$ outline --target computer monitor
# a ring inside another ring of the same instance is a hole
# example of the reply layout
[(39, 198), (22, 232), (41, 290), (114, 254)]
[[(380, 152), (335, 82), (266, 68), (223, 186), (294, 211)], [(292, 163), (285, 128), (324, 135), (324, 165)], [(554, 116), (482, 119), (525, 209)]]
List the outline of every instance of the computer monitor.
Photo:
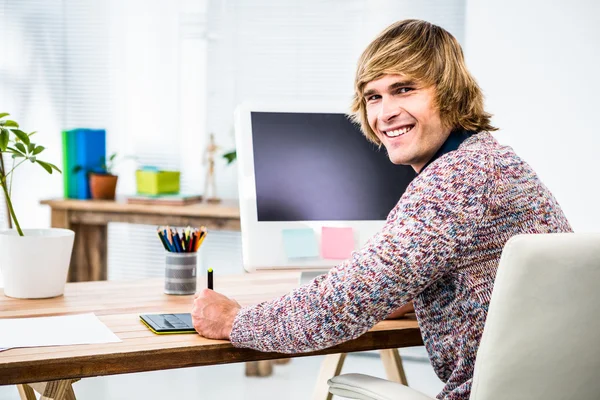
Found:
[[(343, 261), (338, 255), (348, 251), (348, 246), (340, 250), (342, 240), (352, 240), (352, 250), (357, 250), (382, 227), (388, 214), (396, 204), (415, 175), (411, 167), (392, 164), (384, 149), (367, 141), (356, 124), (351, 122), (341, 106), (296, 104), (276, 105), (259, 105), (244, 104), (235, 109), (235, 123), (243, 260), (245, 269), (249, 271), (261, 269), (326, 269)], [(338, 241), (333, 235), (338, 233), (346, 238)]]

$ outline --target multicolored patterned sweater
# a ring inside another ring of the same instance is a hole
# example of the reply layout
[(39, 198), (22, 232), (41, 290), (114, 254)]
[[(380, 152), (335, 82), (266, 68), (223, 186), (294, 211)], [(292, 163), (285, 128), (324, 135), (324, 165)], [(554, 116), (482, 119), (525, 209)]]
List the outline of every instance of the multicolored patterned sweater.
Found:
[(530, 167), (515, 154), (510, 147), (502, 146), (486, 131), (467, 138), (456, 150), (444, 154), (429, 165), (415, 178), (388, 217), (384, 227), (360, 250), (328, 273), (280, 298), (242, 309), (236, 317), (230, 337), (234, 346), (286, 353), (307, 352), (329, 347), (360, 336), (400, 306), (413, 300), (425, 345), (436, 373), (446, 385), (437, 398), (449, 400), (469, 398), (476, 354), (484, 326), (496, 271), (503, 246), (510, 237), (522, 233), (570, 232), (571, 228), (555, 199)]

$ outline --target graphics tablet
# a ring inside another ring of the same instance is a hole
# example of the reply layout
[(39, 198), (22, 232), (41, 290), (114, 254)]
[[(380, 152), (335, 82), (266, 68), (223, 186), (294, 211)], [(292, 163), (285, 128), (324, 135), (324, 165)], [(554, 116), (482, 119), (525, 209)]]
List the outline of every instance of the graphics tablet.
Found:
[(175, 314), (146, 314), (140, 315), (141, 321), (153, 332), (158, 334), (196, 333), (196, 332), (193, 326), (191, 315), (190, 313), (177, 313)]

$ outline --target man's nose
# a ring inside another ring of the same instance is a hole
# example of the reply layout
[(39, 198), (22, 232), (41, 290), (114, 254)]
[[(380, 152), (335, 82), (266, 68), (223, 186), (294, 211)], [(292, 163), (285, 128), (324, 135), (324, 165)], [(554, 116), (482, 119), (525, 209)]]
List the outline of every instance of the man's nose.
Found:
[(389, 122), (399, 115), (401, 111), (400, 107), (391, 100), (388, 99), (386, 102), (385, 98), (382, 102), (380, 114), (380, 120), (385, 123)]

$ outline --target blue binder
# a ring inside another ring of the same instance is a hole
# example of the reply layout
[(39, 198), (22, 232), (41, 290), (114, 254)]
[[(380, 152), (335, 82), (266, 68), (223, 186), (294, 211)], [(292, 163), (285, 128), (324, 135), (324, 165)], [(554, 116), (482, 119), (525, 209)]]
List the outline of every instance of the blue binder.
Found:
[[(65, 193), (67, 198), (86, 199), (91, 198), (88, 177), (88, 172), (101, 172), (102, 159), (106, 154), (106, 131), (101, 129), (96, 130), (92, 129), (74, 129), (65, 132), (63, 139), (66, 140), (66, 146), (62, 147), (68, 152), (65, 158), (64, 173), (68, 174), (68, 183)], [(82, 170), (77, 173), (73, 173), (74, 166), (81, 166)]]

